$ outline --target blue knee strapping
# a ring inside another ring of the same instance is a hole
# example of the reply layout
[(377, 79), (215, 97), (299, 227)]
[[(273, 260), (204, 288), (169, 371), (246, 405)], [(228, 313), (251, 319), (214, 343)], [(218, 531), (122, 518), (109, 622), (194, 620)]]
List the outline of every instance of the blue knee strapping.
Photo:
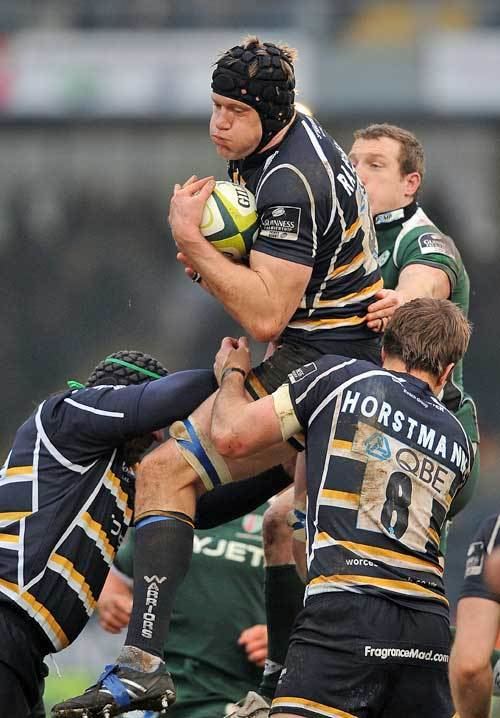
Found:
[(105, 670), (99, 678), (99, 682), (107, 689), (108, 689), (118, 706), (125, 707), (130, 704), (130, 698), (123, 683), (115, 673), (119, 666), (116, 664), (105, 665)]
[(295, 520), (292, 525), (292, 529), (295, 531), (302, 529), (305, 529), (306, 523), (306, 513), (298, 509), (294, 509), (293, 511), (295, 518)]
[(190, 438), (190, 440), (179, 438), (175, 439), (178, 443), (195, 456), (203, 467), (215, 487), (220, 485), (221, 482), (217, 472), (199, 439), (193, 426), (190, 421), (187, 419), (182, 422), (187, 430)]

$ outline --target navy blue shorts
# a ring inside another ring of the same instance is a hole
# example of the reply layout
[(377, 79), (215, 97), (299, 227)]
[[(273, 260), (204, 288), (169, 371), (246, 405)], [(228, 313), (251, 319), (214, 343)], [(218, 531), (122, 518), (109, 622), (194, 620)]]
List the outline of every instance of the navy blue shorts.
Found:
[(45, 677), (49, 671), (42, 660), (50, 648), (30, 618), (22, 611), (0, 601), (0, 715), (4, 715), (2, 711), (2, 707), (9, 706), (8, 718), (37, 718), (44, 715), (42, 697)]
[(448, 621), (441, 615), (405, 608), (385, 598), (343, 592), (311, 597), (298, 618), (290, 643), (284, 670), (280, 678), (270, 714), (287, 713), (312, 718), (329, 716), (336, 718), (420, 718), (427, 716), (434, 718), (450, 718), (454, 713), (448, 680), (448, 660), (451, 640)]

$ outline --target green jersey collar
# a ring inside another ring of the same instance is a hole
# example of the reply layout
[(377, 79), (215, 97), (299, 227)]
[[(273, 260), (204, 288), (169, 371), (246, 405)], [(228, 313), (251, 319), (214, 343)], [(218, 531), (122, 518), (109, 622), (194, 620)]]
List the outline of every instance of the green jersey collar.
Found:
[(390, 211), (380, 213), (374, 216), (374, 221), (376, 228), (383, 226), (384, 229), (387, 229), (398, 224), (402, 224), (414, 215), (420, 205), (414, 200), (412, 203), (404, 207)]

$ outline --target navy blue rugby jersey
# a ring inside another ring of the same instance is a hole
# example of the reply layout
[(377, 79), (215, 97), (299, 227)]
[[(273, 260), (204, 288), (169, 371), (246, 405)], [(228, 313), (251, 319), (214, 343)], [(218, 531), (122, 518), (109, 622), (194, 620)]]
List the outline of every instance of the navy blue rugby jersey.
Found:
[(307, 525), (309, 572), (306, 597), (333, 591), (377, 594), (408, 607), (448, 616), (448, 606), (443, 583), (439, 547), (441, 530), (451, 501), (469, 476), (473, 460), (472, 445), (459, 422), (434, 396), (426, 383), (406, 373), (390, 372), (365, 361), (329, 356), (296, 370), (289, 377), (289, 407), (306, 433), (308, 510)]
[(500, 546), (500, 513), (486, 518), (481, 524), (468, 549), (465, 566), (464, 582), (461, 591), (460, 598), (469, 597), (475, 597), (488, 599), (494, 601), (500, 602), (500, 596), (489, 589), (484, 580), (484, 566), (486, 557), (496, 548)]
[(259, 234), (252, 249), (283, 259), (312, 267), (312, 275), (300, 304), (284, 332), (283, 337), (316, 344), (323, 353), (334, 353), (330, 339), (345, 339), (374, 338), (373, 332), (366, 327), (365, 318), (367, 307), (382, 284), (377, 258), (376, 238), (365, 191), (344, 151), (321, 127), (315, 119), (299, 114), (281, 143), (277, 147), (236, 164), (230, 162), (230, 170), (237, 167), (246, 185), (255, 194), (260, 220)]
[(59, 393), (46, 399), (17, 431), (11, 450), (0, 472), (0, 601), (11, 601), (24, 610), (42, 629), (55, 650), (61, 650), (76, 638), (92, 613), (119, 544), (132, 518), (134, 479), (123, 461), (122, 447), (125, 440), (165, 427), (176, 419), (184, 418), (215, 390), (216, 384), (211, 371), (185, 371), (143, 384), (126, 386), (100, 386)]

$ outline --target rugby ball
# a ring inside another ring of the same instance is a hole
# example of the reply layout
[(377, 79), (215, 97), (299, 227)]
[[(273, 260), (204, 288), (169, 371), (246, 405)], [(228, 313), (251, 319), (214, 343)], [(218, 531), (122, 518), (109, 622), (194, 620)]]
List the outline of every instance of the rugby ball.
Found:
[(214, 189), (205, 206), (200, 227), (200, 231), (207, 240), (211, 242), (216, 249), (233, 259), (238, 260), (244, 259), (249, 253), (258, 232), (259, 223), (255, 199), (253, 194), (245, 187), (228, 181), (217, 181)]

